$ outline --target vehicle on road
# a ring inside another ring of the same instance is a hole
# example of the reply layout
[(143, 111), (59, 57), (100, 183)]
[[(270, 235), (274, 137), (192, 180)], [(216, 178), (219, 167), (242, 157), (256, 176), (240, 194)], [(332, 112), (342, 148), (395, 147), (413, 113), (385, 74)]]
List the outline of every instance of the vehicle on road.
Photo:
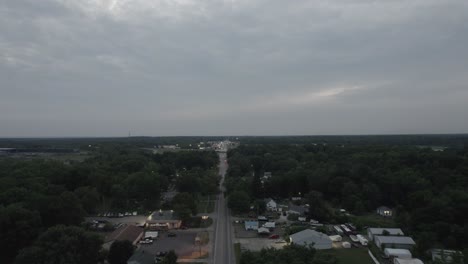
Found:
[(279, 239), (279, 235), (277, 234), (273, 234), (269, 236), (269, 239)]
[(176, 233), (170, 232), (166, 235), (169, 237), (176, 237), (177, 236)]

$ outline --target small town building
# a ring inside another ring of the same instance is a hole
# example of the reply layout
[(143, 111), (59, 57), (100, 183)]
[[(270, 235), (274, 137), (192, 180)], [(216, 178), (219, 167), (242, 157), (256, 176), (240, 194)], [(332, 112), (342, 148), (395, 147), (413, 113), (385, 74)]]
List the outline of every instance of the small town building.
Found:
[(370, 241), (373, 241), (375, 235), (376, 236), (381, 236), (385, 234), (386, 233), (391, 236), (404, 236), (404, 235), (403, 231), (399, 228), (368, 228), (367, 230), (367, 234)]
[(342, 240), (342, 236), (338, 235), (330, 235), (329, 237), (332, 241), (333, 242), (341, 242)]
[(464, 257), (463, 253), (461, 251), (442, 249), (432, 249), (431, 252), (432, 261), (440, 261), (444, 263), (451, 263), (457, 258), (462, 260)]
[(108, 249), (110, 249), (110, 247), (114, 241), (122, 241), (126, 240), (130, 241), (133, 245), (137, 245), (138, 241), (143, 237), (143, 228), (135, 226), (136, 225), (123, 225), (117, 229), (112, 232), (112, 233), (105, 237), (104, 241), (103, 248)]
[(276, 225), (276, 223), (274, 222), (266, 222), (262, 227), (270, 229), (274, 229)]
[(313, 230), (307, 229), (302, 231), (301, 231), (294, 234), (290, 236), (290, 242), (299, 245), (311, 245), (313, 248), (318, 249), (331, 249), (332, 247), (332, 241), (327, 235)]
[(265, 234), (269, 234), (270, 232), (270, 230), (269, 229), (264, 227), (259, 227), (257, 231), (259, 235)]
[(384, 251), (384, 255), (387, 257), (391, 258), (410, 259), (412, 258), (412, 255), (410, 251), (406, 249), (387, 248), (385, 248)]
[(277, 204), (272, 198), (266, 200), (266, 209), (269, 211), (277, 211), (277, 209), (278, 211)]
[(376, 211), (377, 213), (378, 214), (385, 217), (391, 217), (393, 214), (393, 210), (390, 208), (385, 206), (381, 206), (379, 207), (378, 207)]
[(246, 221), (244, 222), (245, 228), (245, 230), (249, 231), (250, 230), (258, 230), (259, 226), (259, 225), (258, 221)]
[(181, 227), (182, 222), (176, 215), (172, 210), (168, 211), (164, 211), (160, 210), (152, 213), (148, 218), (146, 222), (148, 229), (153, 230), (166, 230), (177, 229)]
[(391, 248), (412, 249), (416, 243), (415, 242), (411, 237), (403, 236), (374, 236), (374, 241), (377, 247), (381, 249), (387, 248)]
[(155, 239), (158, 238), (159, 234), (159, 232), (157, 231), (146, 231), (144, 235), (144, 239), (145, 238)]
[(156, 263), (155, 260), (155, 256), (154, 256), (151, 254), (142, 250), (138, 250), (127, 260), (127, 264), (152, 264)]
[(292, 204), (290, 204), (287, 212), (289, 213), (287, 214), (297, 214), (301, 216), (306, 214), (307, 212), (308, 214), (308, 208), (304, 206), (299, 206)]

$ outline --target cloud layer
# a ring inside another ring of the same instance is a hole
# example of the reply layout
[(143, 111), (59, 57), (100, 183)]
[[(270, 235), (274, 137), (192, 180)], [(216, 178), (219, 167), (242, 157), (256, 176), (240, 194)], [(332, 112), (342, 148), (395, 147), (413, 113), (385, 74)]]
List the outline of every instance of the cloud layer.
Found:
[(418, 133), (468, 133), (468, 2), (463, 0), (395, 0), (387, 1), (369, 0), (291, 1), (275, 0), (7, 0), (0, 3), (0, 137), (49, 136), (124, 136), (130, 131), (135, 135), (241, 135)]

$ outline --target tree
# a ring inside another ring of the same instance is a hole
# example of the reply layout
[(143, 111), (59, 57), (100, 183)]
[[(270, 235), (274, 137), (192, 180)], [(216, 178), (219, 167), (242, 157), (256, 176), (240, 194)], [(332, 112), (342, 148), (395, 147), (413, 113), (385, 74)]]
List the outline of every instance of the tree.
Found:
[(176, 253), (175, 254), (174, 250), (170, 250), (163, 260), (162, 264), (177, 264), (177, 261), (178, 257)]
[(128, 240), (125, 240), (121, 241), (116, 241), (111, 245), (108, 256), (108, 260), (110, 264), (126, 264), (128, 259), (132, 256), (134, 252), (134, 248), (133, 244), (129, 241)]
[(246, 192), (244, 191), (233, 191), (228, 197), (228, 207), (237, 213), (247, 212), (249, 210), (250, 204), (250, 198)]
[(41, 264), (47, 264), (51, 263), (58, 264), (94, 264), (98, 261), (100, 248), (103, 242), (99, 236), (95, 234), (87, 232), (80, 228), (72, 226), (63, 226), (59, 225), (50, 228), (38, 237), (33, 246), (22, 250), (17, 257), (15, 263), (20, 264), (34, 263)]
[(0, 247), (3, 253), (0, 256), (0, 263), (10, 263), (17, 254), (19, 250), (31, 244), (31, 240), (35, 239), (39, 233), (41, 225), (41, 220), (38, 212), (25, 209), (17, 205), (10, 205), (7, 207), (0, 206), (0, 233), (2, 234), (0, 240)]

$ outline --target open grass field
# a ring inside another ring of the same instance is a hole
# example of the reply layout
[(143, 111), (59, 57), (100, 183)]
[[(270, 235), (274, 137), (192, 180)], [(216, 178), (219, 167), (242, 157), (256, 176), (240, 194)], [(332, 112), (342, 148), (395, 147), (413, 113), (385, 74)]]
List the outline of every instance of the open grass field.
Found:
[(371, 258), (368, 253), (368, 249), (366, 248), (353, 248), (349, 249), (337, 249), (329, 250), (328, 253), (335, 255), (338, 259), (340, 264), (375, 264)]
[(376, 214), (367, 214), (365, 215), (357, 216), (353, 216), (351, 217), (351, 221), (360, 226), (363, 227), (367, 226), (372, 227), (396, 227), (396, 224), (393, 218), (388, 218), (380, 216)]

